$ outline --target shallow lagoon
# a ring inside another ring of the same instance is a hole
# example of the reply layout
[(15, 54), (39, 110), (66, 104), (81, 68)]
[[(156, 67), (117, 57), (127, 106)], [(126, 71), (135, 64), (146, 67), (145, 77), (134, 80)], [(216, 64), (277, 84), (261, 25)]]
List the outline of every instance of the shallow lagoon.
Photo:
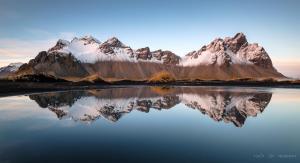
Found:
[(299, 162), (300, 146), (300, 132), (299, 128), (300, 120), (300, 89), (236, 87), (146, 87), (138, 86), (134, 87), (112, 88), (81, 91), (69, 91), (40, 93), (0, 98), (0, 162), (126, 162), (198, 162), (202, 161), (209, 162)]

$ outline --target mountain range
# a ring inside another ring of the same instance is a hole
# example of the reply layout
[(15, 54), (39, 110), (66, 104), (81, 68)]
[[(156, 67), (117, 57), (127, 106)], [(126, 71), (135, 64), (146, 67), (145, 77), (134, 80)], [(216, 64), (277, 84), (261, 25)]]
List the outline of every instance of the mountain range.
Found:
[(230, 80), (248, 78), (253, 79), (276, 78), (286, 78), (275, 69), (269, 56), (265, 49), (256, 43), (248, 43), (246, 36), (242, 33), (237, 33), (234, 37), (218, 38), (207, 45), (201, 47), (199, 50), (190, 52), (182, 58), (170, 51), (166, 50), (159, 50), (151, 51), (149, 47), (137, 49), (133, 49), (114, 37), (102, 42), (91, 36), (87, 36), (79, 38), (75, 37), (72, 41), (62, 40), (58, 40), (56, 44), (48, 50), (40, 52), (35, 58), (24, 64), (16, 71), (12, 74), (8, 74), (8, 77), (14, 79), (32, 79), (31, 76), (43, 75), (43, 76), (71, 81), (120, 81), (124, 80), (137, 81), (152, 81), (157, 82), (175, 80)]

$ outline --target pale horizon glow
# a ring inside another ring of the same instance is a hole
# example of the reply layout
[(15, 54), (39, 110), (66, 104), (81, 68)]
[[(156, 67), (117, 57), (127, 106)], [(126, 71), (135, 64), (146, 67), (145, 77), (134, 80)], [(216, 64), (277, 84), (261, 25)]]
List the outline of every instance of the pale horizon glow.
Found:
[(135, 49), (148, 46), (152, 50), (162, 49), (171, 51), (182, 57), (190, 51), (197, 50), (217, 38), (232, 37), (238, 32), (242, 32), (247, 36), (248, 42), (253, 43), (255, 42), (264, 47), (270, 56), (275, 67), (286, 76), (300, 78), (300, 54), (300, 41), (298, 37), (300, 36), (300, 2), (296, 0), (289, 0), (285, 1), (277, 0), (266, 0), (262, 1), (258, 0), (250, 1), (226, 0), (218, 2), (186, 0), (188, 1), (148, 0), (130, 0), (126, 1), (116, 0), (108, 1), (104, 0), (96, 1), (75, 1), (72, 4), (67, 1), (61, 1), (55, 0), (47, 1), (27, 0), (29, 1), (6, 0), (0, 1), (0, 20), (1, 24), (0, 33), (0, 66), (4, 66), (14, 62), (27, 62), (36, 56), (40, 51), (47, 50), (54, 45), (58, 39), (62, 39), (71, 40), (74, 36), (79, 37), (87, 35), (91, 35), (102, 41), (114, 36), (118, 38), (127, 45)]

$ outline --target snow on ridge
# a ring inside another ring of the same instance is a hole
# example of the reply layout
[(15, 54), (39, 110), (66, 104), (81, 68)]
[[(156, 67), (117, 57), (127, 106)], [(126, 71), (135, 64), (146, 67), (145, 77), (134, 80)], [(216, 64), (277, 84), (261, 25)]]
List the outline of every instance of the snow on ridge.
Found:
[(67, 45), (71, 43), (69, 41), (62, 39), (60, 39), (56, 42), (63, 44), (63, 45)]
[(20, 62), (14, 62), (16, 63), (11, 63), (7, 66), (12, 66), (19, 67), (24, 63)]
[(4, 71), (9, 72), (13, 72), (17, 71), (20, 67), (20, 66), (24, 64), (21, 62), (17, 62), (15, 63), (10, 63), (9, 65), (2, 67), (0, 67), (0, 72)]
[(96, 55), (99, 45), (98, 43), (94, 43), (86, 44), (85, 41), (77, 38), (74, 38), (71, 42), (71, 43), (61, 49), (55, 51), (62, 53), (70, 53), (77, 59), (83, 62), (93, 62), (97, 59), (97, 55)]
[(88, 36), (84, 36), (79, 39), (84, 40), (92, 41), (99, 44), (102, 42), (100, 41), (96, 38), (90, 35), (86, 35)]
[[(164, 60), (168, 61), (168, 57), (173, 58), (166, 54), (160, 54), (163, 56), (157, 56), (157, 51), (151, 51), (145, 48), (141, 48), (135, 50), (124, 44), (115, 37), (110, 38), (104, 42), (101, 42), (92, 36), (86, 36), (79, 38), (75, 37), (71, 42), (64, 40), (59, 40), (55, 47), (51, 48), (48, 52), (56, 52), (68, 54), (70, 53), (78, 60), (84, 63), (94, 63), (100, 61), (118, 61), (141, 62), (145, 62), (164, 63)], [(184, 57), (179, 59), (178, 65), (186, 67), (190, 66), (207, 65), (215, 65), (246, 64), (258, 64), (259, 61), (262, 65), (263, 64), (270, 59), (268, 55), (263, 48), (254, 43), (255, 44), (249, 44), (243, 34), (237, 34), (235, 37), (222, 39), (220, 38), (216, 39), (208, 45), (202, 47), (200, 50), (189, 53)], [(252, 62), (255, 60), (256, 63)]]
[[(78, 37), (73, 38), (71, 42), (64, 40), (59, 39), (58, 43), (65, 45), (60, 48), (53, 50), (49, 50), (49, 52), (57, 52), (67, 54), (71, 53), (75, 58), (82, 62), (87, 63), (94, 63), (98, 61), (118, 61), (141, 62), (148, 62), (163, 63), (163, 60), (158, 60), (157, 58), (153, 57), (150, 59), (145, 60), (141, 59), (137, 59), (137, 57), (135, 51), (121, 42), (115, 37), (110, 38), (106, 41), (102, 43), (98, 40), (95, 38), (91, 36), (83, 36), (85, 37), (77, 38)], [(101, 45), (105, 45), (112, 49), (113, 53), (105, 53), (101, 51), (100, 47)], [(114, 45), (114, 42), (119, 42), (118, 46)]]
[(204, 46), (199, 50), (188, 53), (185, 57), (183, 57), (180, 63), (181, 66), (187, 66), (210, 65), (218, 65), (241, 64), (249, 64), (264, 65), (266, 61), (271, 66), (270, 58), (264, 48), (255, 43), (250, 44), (247, 40), (245, 35), (242, 33), (237, 33), (234, 37), (230, 38), (231, 37), (226, 37), (225, 39), (219, 38), (216, 39), (209, 44)]
[[(230, 60), (230, 63), (233, 64), (252, 64), (252, 62), (248, 61), (246, 58), (235, 53), (228, 49), (223, 53), (217, 52), (212, 52), (209, 50), (204, 51), (200, 52), (194, 52), (194, 54), (190, 56), (186, 56), (182, 58), (180, 63), (178, 63), (182, 66), (190, 66), (207, 65), (211, 65), (215, 63), (218, 65), (223, 65), (226, 59)], [(197, 55), (196, 57), (194, 56)]]

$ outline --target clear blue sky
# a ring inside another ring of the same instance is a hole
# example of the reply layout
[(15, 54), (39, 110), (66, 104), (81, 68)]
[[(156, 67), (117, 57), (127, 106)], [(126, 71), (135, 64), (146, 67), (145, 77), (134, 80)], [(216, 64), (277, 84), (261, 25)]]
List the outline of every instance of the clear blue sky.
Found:
[(128, 45), (134, 48), (138, 48), (148, 46), (153, 50), (161, 48), (171, 50), (181, 56), (190, 51), (199, 49), (201, 46), (208, 43), (217, 37), (233, 36), (236, 32), (242, 32), (246, 34), (249, 42), (257, 42), (265, 48), (275, 63), (275, 65), (282, 66), (299, 65), (300, 56), (299, 52), (300, 48), (300, 0), (237, 0), (199, 1), (184, 0), (180, 1), (174, 0), (114, 0), (82, 1), (71, 0), (67, 1), (59, 0), (25, 0), (0, 0), (0, 64), (5, 64), (12, 61), (26, 61), (36, 55), (39, 50), (47, 50), (59, 38), (70, 39), (74, 36), (92, 35), (102, 41), (110, 37), (115, 36)]

